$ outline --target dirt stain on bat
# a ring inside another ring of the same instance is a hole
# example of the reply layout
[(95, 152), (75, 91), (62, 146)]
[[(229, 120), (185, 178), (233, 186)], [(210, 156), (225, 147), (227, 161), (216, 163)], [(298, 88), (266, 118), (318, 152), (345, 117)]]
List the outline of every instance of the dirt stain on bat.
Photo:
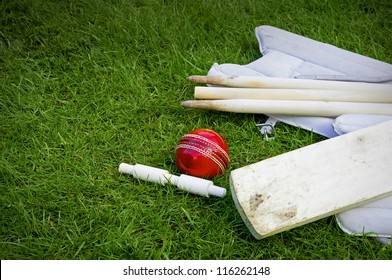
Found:
[(264, 202), (264, 198), (262, 194), (259, 194), (257, 193), (251, 197), (249, 201), (251, 211), (255, 211), (258, 207), (258, 206)]
[(285, 220), (289, 220), (291, 219), (297, 215), (297, 209), (295, 207), (291, 207), (285, 212), (279, 213), (279, 218), (282, 220), (287, 221)]

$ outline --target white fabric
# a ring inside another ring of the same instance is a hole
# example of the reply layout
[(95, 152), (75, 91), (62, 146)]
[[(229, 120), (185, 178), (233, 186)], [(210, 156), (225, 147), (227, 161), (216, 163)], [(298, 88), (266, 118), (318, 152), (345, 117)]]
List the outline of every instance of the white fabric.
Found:
[(342, 135), (359, 129), (368, 127), (385, 121), (392, 120), (392, 116), (378, 115), (355, 114), (346, 114), (340, 116), (336, 118), (332, 125), (335, 131), (340, 135)]
[[(392, 65), (364, 56), (347, 51), (328, 44), (323, 43), (270, 26), (261, 26), (256, 28), (255, 33), (260, 46), (262, 57), (246, 65), (228, 64), (214, 64), (208, 72), (208, 76), (264, 76), (288, 78), (323, 79), (339, 80), (388, 82), (392, 82)], [(352, 234), (368, 234), (381, 237), (380, 241), (384, 243), (390, 243), (390, 238), (392, 234), (392, 196), (336, 215), (338, 224), (343, 231)], [(374, 124), (383, 120), (385, 116), (354, 115), (348, 116), (342, 116), (336, 119), (321, 117), (299, 117), (279, 115), (270, 115), (270, 118), (312, 131), (329, 138), (335, 137), (352, 131), (356, 129)]]

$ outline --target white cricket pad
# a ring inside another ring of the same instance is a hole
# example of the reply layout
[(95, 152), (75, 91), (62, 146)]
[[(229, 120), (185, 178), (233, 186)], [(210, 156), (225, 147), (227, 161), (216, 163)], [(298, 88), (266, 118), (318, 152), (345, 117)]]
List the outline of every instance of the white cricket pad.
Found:
[[(270, 26), (258, 26), (255, 31), (262, 57), (246, 65), (230, 64), (231, 63), (219, 64), (215, 63), (208, 72), (208, 76), (260, 76), (305, 79), (312, 79), (392, 83), (392, 65), (387, 63), (354, 53), (345, 50)], [(337, 214), (336, 216), (338, 223), (342, 230), (348, 233), (361, 235), (365, 233), (375, 236), (386, 237), (382, 241), (389, 244), (392, 233), (392, 197)], [(362, 128), (370, 126), (388, 119), (384, 116), (372, 116), (368, 115), (356, 116), (342, 116), (336, 119), (323, 117), (299, 117), (280, 115), (269, 115), (270, 119), (266, 122), (273, 123), (279, 121), (311, 131), (326, 137), (331, 138)]]

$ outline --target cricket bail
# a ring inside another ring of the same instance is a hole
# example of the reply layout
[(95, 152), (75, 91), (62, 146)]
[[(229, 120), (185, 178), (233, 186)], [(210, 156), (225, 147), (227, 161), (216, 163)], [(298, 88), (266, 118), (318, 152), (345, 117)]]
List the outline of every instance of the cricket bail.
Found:
[(138, 164), (133, 165), (125, 163), (121, 163), (118, 169), (120, 173), (131, 175), (138, 179), (160, 184), (160, 185), (164, 186), (168, 183), (178, 187), (179, 189), (195, 194), (207, 197), (213, 196), (220, 197), (224, 197), (226, 194), (226, 189), (222, 187), (216, 186), (212, 181), (196, 177), (183, 174), (179, 176), (171, 174), (166, 170), (149, 166)]
[(210, 185), (209, 191), (209, 195), (215, 196), (218, 197), (225, 197), (227, 192), (225, 188), (220, 187), (213, 185), (211, 187)]

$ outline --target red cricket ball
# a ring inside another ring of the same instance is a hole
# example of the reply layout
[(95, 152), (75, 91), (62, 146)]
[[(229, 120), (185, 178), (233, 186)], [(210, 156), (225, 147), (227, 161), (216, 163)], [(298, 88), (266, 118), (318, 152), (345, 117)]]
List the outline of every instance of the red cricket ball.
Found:
[(227, 144), (223, 138), (219, 134), (212, 130), (208, 129), (196, 129), (181, 137), (181, 138), (176, 147), (176, 164), (180, 172), (189, 175), (198, 177), (211, 179), (224, 173), (229, 163), (229, 153)]

